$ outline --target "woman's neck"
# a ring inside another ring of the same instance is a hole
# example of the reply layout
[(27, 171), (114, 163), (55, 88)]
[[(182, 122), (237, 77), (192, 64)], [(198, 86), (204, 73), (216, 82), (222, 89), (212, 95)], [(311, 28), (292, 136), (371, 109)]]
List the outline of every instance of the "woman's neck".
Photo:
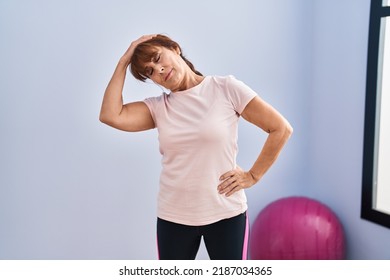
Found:
[(190, 73), (184, 77), (182, 82), (179, 88), (175, 90), (172, 90), (172, 92), (182, 91), (187, 90), (196, 86), (201, 83), (204, 79), (206, 77), (198, 75), (191, 71), (191, 73)]

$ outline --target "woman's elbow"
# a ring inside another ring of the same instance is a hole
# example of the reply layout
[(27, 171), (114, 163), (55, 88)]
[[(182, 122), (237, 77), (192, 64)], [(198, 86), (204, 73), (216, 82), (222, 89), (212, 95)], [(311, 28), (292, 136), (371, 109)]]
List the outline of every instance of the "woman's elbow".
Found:
[(107, 122), (108, 121), (106, 116), (101, 112), (100, 111), (99, 117), (99, 121), (106, 124)]
[(113, 118), (106, 114), (107, 113), (101, 112), (99, 116), (99, 121), (105, 124), (112, 126), (113, 122)]
[(287, 121), (286, 120), (285, 129), (286, 132), (287, 138), (291, 137), (291, 136), (293, 133), (293, 128), (289, 122)]
[(293, 128), (289, 122), (285, 119), (283, 118), (279, 123), (277, 127), (274, 131), (275, 133), (276, 131), (276, 135), (279, 135), (283, 142), (286, 142), (291, 136), (293, 132)]

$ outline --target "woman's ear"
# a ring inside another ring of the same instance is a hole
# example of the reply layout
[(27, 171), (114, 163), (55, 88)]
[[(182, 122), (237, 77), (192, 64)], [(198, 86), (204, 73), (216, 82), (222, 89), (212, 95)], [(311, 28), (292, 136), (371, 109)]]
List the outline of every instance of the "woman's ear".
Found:
[(174, 49), (175, 52), (179, 55), (181, 55), (181, 50), (179, 46), (175, 46)]

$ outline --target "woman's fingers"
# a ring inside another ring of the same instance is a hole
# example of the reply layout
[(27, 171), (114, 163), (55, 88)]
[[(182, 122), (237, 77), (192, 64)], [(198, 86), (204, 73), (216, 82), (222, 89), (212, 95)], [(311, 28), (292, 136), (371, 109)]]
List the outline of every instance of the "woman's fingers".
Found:
[(122, 58), (129, 64), (130, 64), (131, 58), (133, 54), (135, 49), (138, 45), (151, 39), (157, 36), (157, 34), (152, 34), (148, 35), (144, 35), (139, 38), (131, 43), (129, 47), (126, 51)]
[(141, 43), (151, 39), (157, 36), (157, 34), (151, 34), (147, 35), (144, 35), (139, 38), (132, 43), (135, 43), (137, 45)]
[(229, 196), (235, 192), (245, 188), (249, 188), (251, 186), (255, 183), (252, 177), (249, 173), (242, 170), (242, 169), (238, 167), (234, 169), (223, 174), (220, 178), (221, 183), (219, 184), (217, 189), (220, 194), (224, 194), (227, 196)]

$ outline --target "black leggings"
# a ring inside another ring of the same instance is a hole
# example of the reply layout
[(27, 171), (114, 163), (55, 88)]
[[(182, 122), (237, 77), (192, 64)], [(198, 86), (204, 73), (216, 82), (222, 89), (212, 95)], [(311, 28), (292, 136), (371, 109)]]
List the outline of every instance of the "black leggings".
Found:
[(159, 260), (191, 260), (195, 259), (201, 242), (201, 237), (203, 236), (205, 245), (209, 256), (211, 260), (243, 260), (247, 259), (247, 250), (249, 231), (248, 221), (246, 212), (232, 218), (222, 220), (212, 224), (203, 226), (189, 226), (174, 223), (158, 218), (157, 223), (157, 236)]

